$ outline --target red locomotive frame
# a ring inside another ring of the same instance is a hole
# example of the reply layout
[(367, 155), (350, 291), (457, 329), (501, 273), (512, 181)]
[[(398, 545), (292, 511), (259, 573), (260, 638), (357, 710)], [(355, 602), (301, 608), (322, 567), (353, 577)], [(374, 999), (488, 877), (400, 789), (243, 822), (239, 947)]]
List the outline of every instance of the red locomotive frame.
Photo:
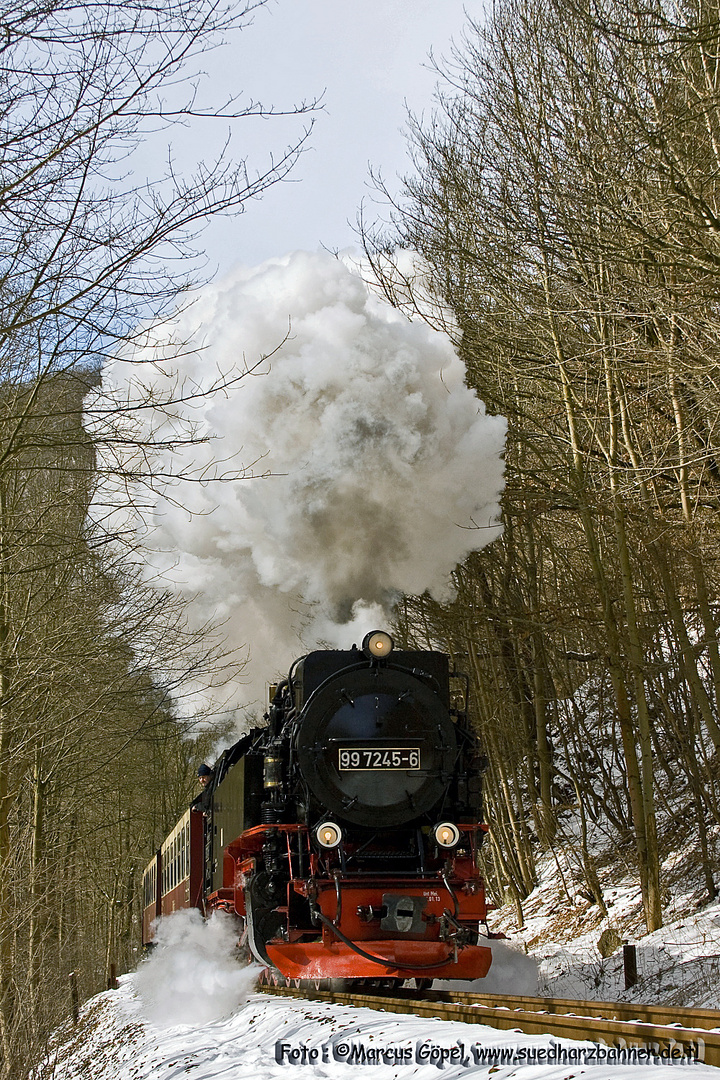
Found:
[[(302, 825), (261, 825), (250, 828), (229, 844), (224, 853), (223, 887), (202, 900), (203, 814), (195, 809), (187, 811), (144, 874), (159, 887), (143, 911), (143, 945), (152, 942), (152, 925), (157, 915), (195, 906), (206, 915), (221, 909), (247, 920), (246, 885), (257, 871), (258, 857), (270, 831), (281, 833), (285, 838), (290, 875), (285, 902), (274, 909), (284, 920), (279, 934), (265, 942), (268, 960), (288, 982), (330, 978), (473, 979), (485, 977), (492, 961), (490, 947), (457, 942), (457, 926), (473, 930), (487, 918), (484, 882), (478, 871), (474, 854), (486, 825), (460, 825), (470, 841), (470, 854), (449, 858), (442, 869), (420, 878), (383, 875), (375, 879), (342, 873), (338, 862), (333, 875), (322, 875), (319, 856), (312, 850), (308, 830)], [(397, 937), (395, 930), (379, 931), (388, 897), (396, 898), (396, 919), (411, 918), (410, 909), (420, 910), (421, 932)], [(188, 836), (188, 872), (176, 885), (167, 868), (162, 874), (162, 853), (184, 861), (169, 841), (174, 835)], [(324, 920), (314, 930), (293, 920), (293, 897), (306, 898), (311, 891)], [(309, 878), (293, 875), (293, 846), (305, 849)], [(190, 828), (184, 833), (181, 827), (186, 821)], [(404, 899), (415, 900), (403, 908)]]
[[(266, 841), (269, 828), (285, 834), (290, 875), (285, 904), (274, 909), (286, 917), (278, 935), (266, 942), (267, 957), (287, 981), (323, 978), (470, 979), (485, 977), (491, 964), (491, 950), (485, 946), (457, 943), (458, 929), (473, 930), (487, 918), (484, 884), (476, 866), (477, 833), (486, 831), (483, 825), (460, 826), (471, 841), (471, 854), (449, 859), (441, 871), (421, 877), (379, 876), (374, 879), (342, 872), (339, 857), (331, 875), (322, 876), (319, 856), (312, 850), (307, 828), (299, 825), (258, 826), (249, 829), (227, 847), (228, 888), (209, 898), (210, 905), (225, 906), (232, 898), (234, 912), (246, 917), (245, 886), (256, 870), (256, 856)], [(312, 892), (322, 919), (319, 927), (309, 928), (293, 920), (293, 897), (307, 898)], [(294, 877), (291, 837), (306, 850), (310, 874), (307, 879)], [(382, 931), (379, 926), (387, 918), (388, 897), (395, 910), (394, 922), (417, 923), (417, 931), (405, 930), (401, 941), (395, 927)]]

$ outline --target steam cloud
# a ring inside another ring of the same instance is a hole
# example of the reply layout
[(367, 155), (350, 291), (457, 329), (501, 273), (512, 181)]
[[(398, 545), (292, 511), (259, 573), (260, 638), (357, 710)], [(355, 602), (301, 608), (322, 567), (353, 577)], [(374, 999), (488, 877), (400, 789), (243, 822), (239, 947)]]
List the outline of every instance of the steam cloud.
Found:
[[(104, 371), (104, 399), (141, 404), (149, 392), (159, 402), (181, 387), (185, 396), (234, 370), (252, 369), (227, 392), (193, 399), (172, 409), (144, 408), (132, 419), (133, 435), (153, 441), (176, 440), (150, 454), (151, 466), (160, 477), (192, 476), (194, 481), (158, 480), (143, 515), (136, 511), (133, 526), (142, 543), (148, 579), (193, 599), (194, 619), (221, 619), (229, 646), (248, 649), (252, 660), (248, 673), (224, 687), (229, 708), (263, 699), (264, 683), (284, 671), (296, 655), (320, 642), (346, 648), (385, 620), (385, 612), (399, 592), (449, 596), (448, 575), (459, 561), (497, 536), (505, 419), (486, 415), (484, 406), (464, 383), (464, 368), (447, 337), (395, 311), (367, 286), (357, 269), (328, 255), (295, 253), (234, 274), (205, 290), (188, 311), (149, 331), (144, 345)], [(219, 477), (241, 464), (262, 475), (222, 483)], [(184, 422), (209, 441), (189, 446), (179, 437)], [(126, 499), (105, 489), (101, 498), (115, 500), (127, 525)]]
[(444, 988), (459, 991), (475, 991), (479, 994), (506, 994), (514, 996), (535, 996), (538, 992), (538, 962), (534, 956), (524, 954), (496, 939), (481, 939), (479, 943), (492, 949), (492, 963), (486, 978), (473, 980), (434, 981), (434, 989)]
[(233, 1013), (252, 991), (258, 974), (258, 967), (241, 965), (237, 955), (237, 929), (231, 916), (217, 911), (205, 922), (197, 908), (176, 912), (161, 919), (157, 927), (155, 948), (150, 958), (140, 965), (135, 976), (135, 984), (144, 1014), (157, 1026), (164, 1027), (180, 1024), (199, 1024), (221, 1019)]

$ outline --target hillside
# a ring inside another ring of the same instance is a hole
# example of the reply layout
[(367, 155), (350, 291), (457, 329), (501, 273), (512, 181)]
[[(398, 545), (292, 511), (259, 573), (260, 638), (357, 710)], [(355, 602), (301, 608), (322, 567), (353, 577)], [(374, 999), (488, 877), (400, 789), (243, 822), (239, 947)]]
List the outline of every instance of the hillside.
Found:
[[(573, 813), (564, 813), (565, 837), (537, 860), (539, 884), (522, 903), (524, 924), (520, 926), (515, 905), (507, 904), (493, 913), (489, 921), (492, 929), (507, 934), (513, 948), (527, 953), (538, 960), (538, 992), (547, 996), (602, 1000), (622, 1000), (683, 1006), (720, 1008), (720, 902), (708, 903), (692, 845), (668, 854), (662, 866), (665, 889), (664, 926), (651, 934), (646, 933), (640, 889), (635, 875), (627, 870), (599, 831), (595, 832), (592, 854), (608, 915), (589, 897), (580, 871), (579, 842), (573, 831)], [(623, 943), (636, 944), (638, 984), (628, 991), (624, 988)]]

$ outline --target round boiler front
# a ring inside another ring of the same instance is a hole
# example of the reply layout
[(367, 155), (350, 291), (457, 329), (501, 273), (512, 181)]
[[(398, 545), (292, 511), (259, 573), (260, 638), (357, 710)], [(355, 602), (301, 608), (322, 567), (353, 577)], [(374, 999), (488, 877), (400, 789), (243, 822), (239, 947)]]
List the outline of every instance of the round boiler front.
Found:
[(453, 770), (457, 752), (454, 725), (440, 699), (424, 682), (406, 672), (387, 668), (360, 668), (337, 676), (320, 687), (305, 705), (297, 738), (298, 759), (303, 775), (318, 803), (333, 815), (360, 826), (381, 827), (402, 825), (428, 812), (443, 798)]

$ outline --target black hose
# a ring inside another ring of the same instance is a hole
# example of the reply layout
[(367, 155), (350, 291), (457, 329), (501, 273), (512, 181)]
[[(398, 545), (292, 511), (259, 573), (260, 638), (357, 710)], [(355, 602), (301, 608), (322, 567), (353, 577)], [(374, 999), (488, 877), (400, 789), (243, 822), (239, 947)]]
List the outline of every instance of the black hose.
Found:
[(424, 965), (412, 965), (389, 961), (385, 958), (379, 958), (365, 951), (350, 939), (330, 920), (321, 912), (321, 911), (315, 910), (315, 916), (324, 924), (344, 943), (354, 951), (363, 957), (388, 969), (399, 968), (412, 971), (423, 971), (443, 967), (451, 960), (452, 953), (441, 961)]

